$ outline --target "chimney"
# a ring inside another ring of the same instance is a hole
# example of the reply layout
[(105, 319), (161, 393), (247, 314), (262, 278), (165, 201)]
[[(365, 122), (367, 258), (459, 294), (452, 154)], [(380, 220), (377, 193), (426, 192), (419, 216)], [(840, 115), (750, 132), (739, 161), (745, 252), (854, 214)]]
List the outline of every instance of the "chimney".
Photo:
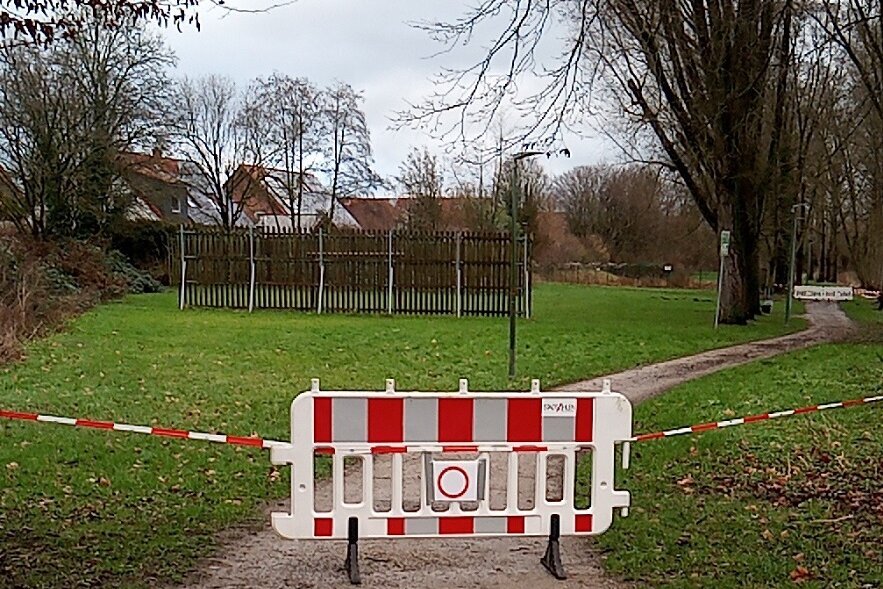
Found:
[(158, 160), (162, 158), (162, 147), (158, 145), (153, 148), (152, 152), (151, 157), (154, 160)]

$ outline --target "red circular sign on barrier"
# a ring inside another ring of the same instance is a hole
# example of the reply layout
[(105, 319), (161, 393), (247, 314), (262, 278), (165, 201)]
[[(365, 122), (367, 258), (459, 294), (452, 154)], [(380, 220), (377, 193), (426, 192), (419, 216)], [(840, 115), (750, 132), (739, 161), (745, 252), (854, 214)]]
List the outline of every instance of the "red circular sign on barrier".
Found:
[(457, 499), (465, 495), (470, 486), (470, 482), (467, 472), (462, 468), (458, 466), (448, 466), (441, 471), (438, 476), (436, 481), (436, 485), (440, 493), (445, 497), (449, 499)]

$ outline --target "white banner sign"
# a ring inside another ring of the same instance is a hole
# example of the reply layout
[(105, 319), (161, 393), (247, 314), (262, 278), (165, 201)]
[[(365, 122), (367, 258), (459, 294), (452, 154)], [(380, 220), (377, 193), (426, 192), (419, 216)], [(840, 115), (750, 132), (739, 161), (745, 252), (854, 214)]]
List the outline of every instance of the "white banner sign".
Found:
[(794, 286), (794, 298), (802, 300), (827, 301), (849, 301), (853, 300), (853, 291), (852, 287), (836, 286)]

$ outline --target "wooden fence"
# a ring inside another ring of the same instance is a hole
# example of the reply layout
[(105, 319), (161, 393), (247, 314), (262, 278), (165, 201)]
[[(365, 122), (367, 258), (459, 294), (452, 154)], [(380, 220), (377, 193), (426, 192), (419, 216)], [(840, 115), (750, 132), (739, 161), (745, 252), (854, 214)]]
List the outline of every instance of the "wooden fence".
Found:
[[(288, 309), (301, 311), (496, 316), (508, 314), (508, 304), (511, 239), (507, 233), (452, 233), (368, 232), (353, 230), (298, 232), (261, 229), (227, 231), (219, 229), (182, 227), (170, 242), (170, 275), (179, 292), (179, 307), (223, 307), (247, 309)], [(530, 266), (530, 241), (525, 237), (518, 242), (518, 282), (517, 313), (530, 316), (532, 276)]]

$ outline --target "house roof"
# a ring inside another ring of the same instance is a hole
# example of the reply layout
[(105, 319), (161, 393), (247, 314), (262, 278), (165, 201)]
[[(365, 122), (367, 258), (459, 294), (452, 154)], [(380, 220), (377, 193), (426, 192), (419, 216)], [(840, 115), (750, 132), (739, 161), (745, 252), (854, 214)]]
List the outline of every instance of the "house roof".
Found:
[[(295, 187), (301, 176), (297, 173), (274, 168), (264, 168), (263, 173), (263, 180), (268, 190), (281, 206), (283, 211), (289, 211), (288, 201), (290, 187)], [(301, 205), (301, 215), (322, 213), (329, 209), (329, 198), (320, 181), (312, 174), (306, 173), (302, 175), (303, 189), (303, 199)]]
[(145, 176), (149, 176), (158, 180), (173, 183), (179, 181), (180, 167), (181, 161), (173, 158), (164, 157), (157, 152), (150, 154), (146, 154), (130, 152), (120, 154), (119, 158), (125, 167), (127, 172), (136, 172), (141, 175)]
[(403, 218), (408, 204), (397, 198), (358, 198), (354, 197), (341, 199), (340, 203), (354, 219), (360, 228), (367, 231), (389, 231), (397, 227)]
[[(289, 187), (296, 187), (298, 176), (296, 172), (287, 172), (283, 170), (243, 164), (237, 170), (233, 177), (233, 199), (240, 203), (244, 197), (243, 213), (255, 223), (261, 216), (268, 215), (288, 217), (291, 208), (289, 201)], [(302, 227), (312, 227), (327, 215), (331, 207), (331, 196), (318, 178), (312, 174), (303, 174), (304, 189), (300, 212)], [(339, 226), (359, 226), (345, 207), (335, 207), (333, 223)], [(243, 177), (253, 179), (255, 184), (244, 185)]]
[(162, 218), (162, 212), (147, 199), (144, 190), (178, 193), (179, 197), (186, 197), (188, 205), (186, 214), (191, 221), (203, 224), (217, 224), (221, 218), (218, 208), (212, 197), (208, 179), (200, 172), (197, 165), (188, 161), (164, 156), (155, 150), (152, 154), (146, 154), (129, 152), (120, 154), (120, 160), (125, 167), (124, 174), (133, 190), (144, 206), (153, 212), (158, 218)]
[[(362, 229), (372, 231), (388, 231), (400, 226), (406, 219), (409, 208), (416, 201), (415, 197), (404, 196), (392, 198), (377, 198), (357, 197), (341, 199), (341, 202)], [(465, 231), (471, 229), (466, 209), (467, 199), (451, 197), (440, 197), (438, 201), (440, 208), (439, 230), (452, 231)]]

